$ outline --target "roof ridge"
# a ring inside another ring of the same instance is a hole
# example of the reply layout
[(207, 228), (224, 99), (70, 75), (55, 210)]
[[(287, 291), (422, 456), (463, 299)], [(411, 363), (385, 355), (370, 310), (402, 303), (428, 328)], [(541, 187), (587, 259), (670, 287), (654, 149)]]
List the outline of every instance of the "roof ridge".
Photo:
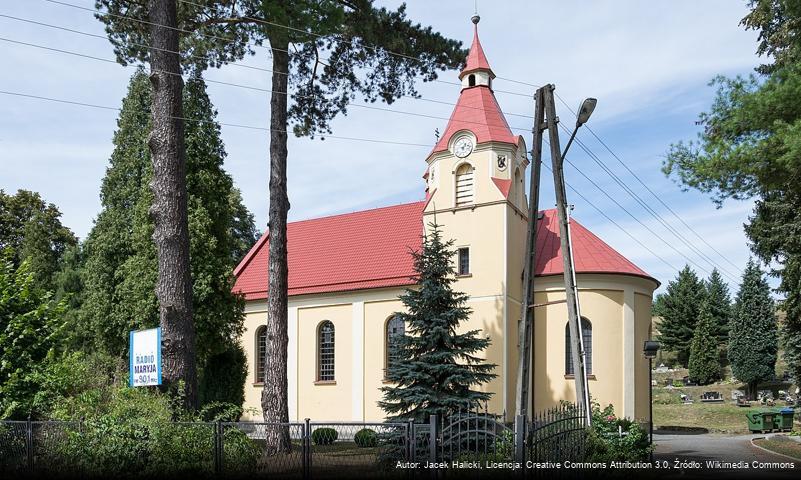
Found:
[(409, 206), (416, 204), (422, 204), (427, 201), (423, 199), (410, 202), (374, 207), (361, 210), (357, 210), (349, 212), (345, 212), (314, 217), (288, 222), (287, 225), (290, 225), (320, 220), (364, 213), (374, 211), (400, 207)]

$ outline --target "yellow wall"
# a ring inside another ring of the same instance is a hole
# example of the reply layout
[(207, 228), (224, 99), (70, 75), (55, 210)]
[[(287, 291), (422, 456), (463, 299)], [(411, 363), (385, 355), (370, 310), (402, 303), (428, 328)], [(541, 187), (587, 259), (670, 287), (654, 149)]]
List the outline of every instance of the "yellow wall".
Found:
[(649, 339), (649, 331), (651, 319), (651, 311), (652, 297), (649, 295), (635, 293), (635, 340), (634, 344), (637, 350), (634, 356), (636, 362), (635, 373), (636, 396), (635, 413), (635, 419), (648, 421), (650, 420), (649, 401), (649, 363), (642, 353), (642, 348), (645, 341)]
[(386, 323), (394, 313), (403, 310), (403, 305), (398, 299), (365, 303), (364, 312), (365, 317), (364, 354), (364, 364), (365, 368), (364, 379), (365, 383), (364, 394), (364, 419), (378, 421), (385, 419), (386, 414), (378, 407), (377, 402), (382, 399), (381, 387), (388, 384), (384, 383), (384, 372), (387, 351), (386, 338)]

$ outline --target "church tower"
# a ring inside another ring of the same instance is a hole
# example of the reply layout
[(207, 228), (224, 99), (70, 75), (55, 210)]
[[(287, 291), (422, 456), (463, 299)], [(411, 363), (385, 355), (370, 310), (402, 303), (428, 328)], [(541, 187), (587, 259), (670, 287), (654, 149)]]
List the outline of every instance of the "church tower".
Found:
[(521, 278), (524, 250), (527, 208), (524, 179), (529, 162), (523, 137), (513, 134), (495, 97), (493, 90), (494, 74), (477, 35), (480, 17), (472, 17), (474, 35), (464, 69), (459, 73), (461, 88), (458, 100), (442, 136), (426, 159), (427, 167), (424, 175), (427, 201), (423, 217), (426, 230), (435, 219), (443, 231), (443, 238), (455, 240), (456, 256), (454, 260), (458, 276), (455, 288), (470, 295), (469, 307), (474, 311), (465, 329), (480, 329), (493, 337), (493, 343), (486, 353), (487, 360), (498, 365), (496, 380), (484, 387), (496, 393), (491, 401), (490, 410), (512, 412), (514, 408), (515, 371), (509, 370), (517, 365), (517, 333), (522, 283)]

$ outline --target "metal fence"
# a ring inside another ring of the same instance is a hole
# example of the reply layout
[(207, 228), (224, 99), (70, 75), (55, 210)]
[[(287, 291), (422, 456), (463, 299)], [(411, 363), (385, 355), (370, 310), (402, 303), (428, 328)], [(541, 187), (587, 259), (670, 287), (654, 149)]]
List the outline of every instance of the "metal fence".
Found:
[(405, 422), (320, 422), (312, 421), (281, 423), (247, 422), (184, 422), (124, 427), (106, 425), (102, 422), (0, 421), (0, 478), (36, 475), (96, 477), (113, 476), (120, 477), (190, 475), (200, 478), (222, 477), (323, 478), (335, 476), (358, 477), (407, 477), (415, 472), (397, 466), (401, 464), (447, 462), (469, 467), (490, 462), (510, 462), (525, 470), (531, 462), (558, 461), (581, 461), (585, 450), (586, 422), (579, 408), (566, 404), (536, 415), (531, 421), (518, 416), (513, 424), (504, 422), (503, 417), (486, 412), (459, 411), (443, 417), (432, 416), (427, 423)]

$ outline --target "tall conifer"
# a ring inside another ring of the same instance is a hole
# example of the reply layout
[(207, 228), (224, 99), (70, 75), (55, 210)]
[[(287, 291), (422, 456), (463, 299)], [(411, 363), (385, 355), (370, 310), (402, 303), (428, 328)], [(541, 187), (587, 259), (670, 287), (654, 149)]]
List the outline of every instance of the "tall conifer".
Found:
[(490, 340), (479, 329), (458, 334), (460, 324), (468, 320), (472, 310), (465, 305), (470, 296), (453, 290), (453, 285), (456, 281), (453, 260), (455, 253), (452, 249), (453, 241), (443, 241), (441, 232), (437, 224), (431, 224), (430, 232), (425, 236), (422, 250), (413, 254), (418, 288), (408, 289), (400, 298), (408, 311), (396, 314), (405, 322), (405, 332), (395, 344), (394, 360), (386, 370), (386, 379), (394, 385), (382, 388), (384, 399), (378, 403), (392, 418), (425, 421), (433, 414), (446, 415), (452, 412), (477, 406), (490, 398), (491, 394), (477, 390), (477, 386), (488, 382), (497, 375), (492, 372), (496, 365), (487, 363), (479, 356), (490, 344)]
[(712, 307), (708, 301), (701, 306), (698, 321), (691, 344), (689, 362), (689, 375), (690, 379), (702, 385), (711, 383), (721, 378), (721, 368), (718, 351), (719, 341), (716, 335), (716, 328), (715, 319), (712, 314)]
[(684, 366), (688, 365), (690, 353), (690, 347), (697, 323), (700, 309), (706, 295), (705, 286), (692, 269), (687, 265), (679, 273), (675, 281), (670, 281), (665, 292), (657, 297), (654, 305), (653, 314), (662, 318), (659, 328), (660, 340), (665, 350), (676, 352), (678, 363)]
[(765, 279), (762, 271), (756, 262), (749, 260), (737, 295), (729, 333), (728, 355), (734, 377), (748, 385), (748, 396), (754, 400), (759, 382), (770, 379), (775, 373), (775, 365), (777, 358), (778, 342), (777, 321), (775, 313), (775, 306), (768, 283)]

